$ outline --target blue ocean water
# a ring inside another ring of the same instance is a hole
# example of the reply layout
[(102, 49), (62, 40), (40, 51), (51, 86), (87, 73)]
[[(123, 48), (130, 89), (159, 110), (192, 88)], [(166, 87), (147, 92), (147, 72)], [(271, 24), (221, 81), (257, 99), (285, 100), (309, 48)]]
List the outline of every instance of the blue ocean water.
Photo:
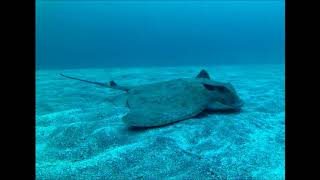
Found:
[(231, 64), (237, 64), (284, 63), (284, 1), (262, 1), (258, 0), (244, 1), (219, 1), (215, 0), (209, 1), (171, 1), (167, 0), (161, 1), (124, 1), (120, 1), (48, 0), (36, 0), (36, 64), (38, 69), (67, 68), (107, 67), (132, 66), (165, 66)]
[[(79, 0), (36, 0), (36, 179), (187, 179), (221, 179), (240, 180), (244, 179), (267, 180), (283, 180), (285, 176), (285, 123), (284, 28), (284, 1), (271, 1), (248, 0), (221, 1), (215, 0), (207, 1), (181, 0), (145, 1), (123, 0), (115, 1), (101, 0), (97, 1)], [(115, 89), (102, 88), (64, 78), (59, 75), (61, 73), (94, 81), (107, 82), (114, 80), (117, 84), (127, 86), (136, 86), (180, 78), (194, 78), (201, 69), (206, 69), (213, 80), (231, 83), (245, 104), (239, 112), (227, 113), (208, 113), (163, 127), (146, 129), (135, 129), (129, 127), (120, 119), (131, 110), (121, 104), (124, 93)]]

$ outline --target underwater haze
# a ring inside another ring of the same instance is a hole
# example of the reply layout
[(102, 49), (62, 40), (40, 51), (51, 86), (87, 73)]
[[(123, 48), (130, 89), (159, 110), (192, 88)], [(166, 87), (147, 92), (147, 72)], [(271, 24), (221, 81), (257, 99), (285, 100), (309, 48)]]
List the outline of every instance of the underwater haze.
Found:
[[(259, 1), (255, 0), (239, 1), (200, 1), (184, 0), (142, 1), (126, 0), (112, 1), (102, 0), (96, 1), (74, 0), (36, 0), (36, 179), (87, 180), (167, 179), (180, 180), (285, 180), (285, 46), (284, 17), (285, 5), (284, 1)], [(236, 93), (244, 103), (240, 111), (202, 112), (194, 117), (168, 125), (154, 128), (136, 128), (128, 126), (122, 119), (131, 110), (121, 98), (127, 93), (116, 89), (104, 88), (83, 82), (65, 78), (61, 74), (97, 82), (106, 83), (112, 80), (122, 87), (132, 87), (184, 78), (194, 81), (196, 76), (202, 69), (206, 70), (213, 81), (232, 84)]]
[(193, 65), (236, 64), (284, 63), (284, 1), (181, 1), (151, 1), (107, 1), (98, 1), (38, 0), (36, 6), (36, 63), (38, 69), (68, 68), (108, 67), (131, 66), (170, 66)]

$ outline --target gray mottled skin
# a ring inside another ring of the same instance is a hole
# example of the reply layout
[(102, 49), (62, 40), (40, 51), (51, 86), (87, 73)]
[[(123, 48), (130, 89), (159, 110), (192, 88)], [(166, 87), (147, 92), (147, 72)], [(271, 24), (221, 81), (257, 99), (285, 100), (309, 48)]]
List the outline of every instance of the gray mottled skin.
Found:
[(108, 84), (88, 81), (63, 75), (62, 76), (72, 79), (78, 80), (106, 87), (125, 91), (127, 94), (125, 97), (126, 104), (131, 111), (122, 118), (125, 123), (130, 126), (145, 127), (161, 126), (194, 117), (205, 110), (231, 110), (240, 109), (243, 104), (243, 102), (238, 96), (233, 86), (229, 83), (224, 83), (211, 80), (208, 73), (203, 69), (195, 78), (179, 79), (132, 87), (128, 87), (118, 86), (113, 80)]
[(204, 110), (210, 102), (209, 93), (204, 86), (200, 86), (197, 82), (186, 79), (178, 79), (164, 82), (156, 83), (136, 88), (129, 91), (128, 101), (128, 105), (130, 108), (130, 112), (123, 117), (123, 121), (127, 124), (134, 126), (142, 126), (146, 127), (153, 126), (158, 126), (167, 124), (192, 117), (198, 114)]

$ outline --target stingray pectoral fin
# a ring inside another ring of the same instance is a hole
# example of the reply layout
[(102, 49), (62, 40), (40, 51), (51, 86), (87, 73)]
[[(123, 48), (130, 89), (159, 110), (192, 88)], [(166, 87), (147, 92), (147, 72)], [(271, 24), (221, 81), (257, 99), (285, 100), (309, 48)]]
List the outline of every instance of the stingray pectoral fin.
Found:
[(124, 123), (130, 126), (141, 127), (151, 127), (160, 126), (176, 122), (180, 120), (182, 120), (184, 119), (180, 117), (170, 113), (166, 113), (155, 111), (148, 111), (148, 112), (140, 110), (132, 110), (127, 114), (122, 118), (122, 119)]
[(145, 112), (137, 110), (132, 110), (127, 114), (122, 118), (122, 119), (124, 123), (130, 126), (143, 127), (147, 127), (158, 126), (163, 124), (159, 119), (162, 117), (156, 113), (152, 112)]
[(225, 105), (219, 102), (212, 102), (209, 104), (208, 105), (206, 109), (210, 111), (214, 111), (227, 110), (232, 109), (232, 107)]
[(127, 105), (127, 93), (124, 93), (122, 94), (111, 96), (106, 97), (104, 100), (112, 104), (117, 107), (126, 107)]
[(174, 111), (170, 112), (152, 111), (132, 110), (129, 113), (122, 117), (123, 122), (128, 125), (130, 126), (141, 127), (152, 127), (161, 126), (173, 123), (187, 119), (191, 118), (195, 116), (201, 112), (202, 110), (196, 111), (198, 112), (193, 112), (189, 114), (182, 114), (177, 111), (175, 113)]

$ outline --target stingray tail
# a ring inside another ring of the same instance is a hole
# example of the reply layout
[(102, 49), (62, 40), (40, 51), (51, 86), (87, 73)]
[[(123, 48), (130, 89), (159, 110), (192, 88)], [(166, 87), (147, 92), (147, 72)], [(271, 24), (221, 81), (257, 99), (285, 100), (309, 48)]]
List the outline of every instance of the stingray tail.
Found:
[(81, 79), (69, 76), (63, 75), (65, 74), (59, 74), (62, 76), (66, 78), (67, 78), (80, 81), (88, 83), (93, 84), (104, 87), (109, 88), (121, 90), (126, 91), (130, 90), (127, 88), (118, 86), (114, 81), (110, 81), (108, 85), (108, 83), (104, 83), (92, 81)]

